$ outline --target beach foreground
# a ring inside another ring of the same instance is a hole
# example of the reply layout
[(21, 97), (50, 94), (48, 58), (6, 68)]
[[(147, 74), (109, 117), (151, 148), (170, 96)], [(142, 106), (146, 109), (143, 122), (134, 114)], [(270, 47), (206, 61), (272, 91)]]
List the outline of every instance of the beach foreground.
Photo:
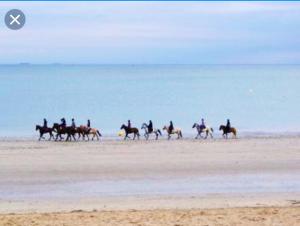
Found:
[(76, 211), (68, 213), (21, 214), (15, 215), (0, 215), (0, 223), (4, 226), (16, 226), (31, 225), (40, 226), (44, 225), (59, 226), (63, 225), (66, 226), (96, 226), (119, 225), (125, 226), (134, 225), (177, 226), (193, 226), (216, 225), (228, 225), (232, 226), (237, 225), (284, 225), (295, 226), (300, 224), (300, 208), (291, 208), (237, 208), (200, 210), (196, 209), (190, 210), (139, 210), (117, 211), (86, 212)]
[(300, 225), (300, 137), (270, 137), (268, 138), (247, 138), (232, 140), (198, 140), (120, 141), (80, 142), (43, 142), (20, 140), (0, 141), (1, 162), (0, 167), (0, 225), (170, 225)]

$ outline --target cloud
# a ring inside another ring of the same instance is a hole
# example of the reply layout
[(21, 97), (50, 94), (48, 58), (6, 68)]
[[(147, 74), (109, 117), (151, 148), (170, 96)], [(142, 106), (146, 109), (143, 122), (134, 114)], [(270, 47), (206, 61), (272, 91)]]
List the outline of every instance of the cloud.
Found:
[[(261, 54), (257, 54), (256, 61), (279, 62), (300, 61), (298, 55), (293, 53), (299, 48), (299, 33), (296, 28), (300, 21), (300, 3), (258, 2), (87, 2), (10, 2), (1, 2), (0, 7), (0, 13), (3, 14), (11, 8), (20, 8), (27, 14), (27, 22), (24, 28), (18, 32), (10, 31), (5, 28), (0, 33), (0, 49), (7, 54), (0, 56), (0, 63), (12, 62), (19, 60), (33, 62), (48, 62), (58, 58), (61, 62), (70, 62), (70, 58), (76, 61), (74, 54), (78, 55), (79, 64), (82, 60), (81, 56), (86, 56), (85, 61), (96, 59), (98, 63), (106, 62), (116, 63), (129, 62), (134, 63), (146, 58), (159, 63), (172, 63), (175, 58), (183, 63), (205, 63), (240, 62), (239, 58), (252, 63), (255, 59), (255, 52), (272, 52), (274, 57), (267, 58)], [(288, 57), (276, 57), (282, 52), (287, 56), (290, 50), (296, 58)], [(177, 58), (173, 55), (186, 56)], [(151, 54), (149, 57), (144, 54)]]

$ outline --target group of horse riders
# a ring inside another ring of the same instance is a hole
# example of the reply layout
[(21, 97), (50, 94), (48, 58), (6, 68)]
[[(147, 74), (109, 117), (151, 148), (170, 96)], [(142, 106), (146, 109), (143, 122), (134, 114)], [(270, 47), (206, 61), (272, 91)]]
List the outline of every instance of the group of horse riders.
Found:
[(46, 119), (44, 118), (43, 122), (43, 126), (37, 125), (36, 126), (36, 130), (39, 130), (40, 134), (39, 140), (44, 139), (43, 135), (48, 133), (51, 135), (50, 136), (49, 140), (54, 137), (53, 132), (56, 132), (56, 136), (55, 140), (59, 139), (57, 138), (63, 139), (62, 135), (67, 135), (66, 141), (67, 140), (71, 140), (72, 138), (76, 141), (75, 134), (78, 134), (78, 138), (82, 137), (83, 140), (87, 137), (89, 141), (89, 135), (93, 135), (92, 140), (96, 137), (99, 140), (102, 135), (101, 134), (98, 129), (92, 128), (91, 127), (91, 123), (89, 119), (87, 120), (87, 124), (85, 125), (81, 125), (78, 127), (76, 127), (75, 120), (73, 117), (71, 121), (72, 121), (71, 126), (67, 126), (66, 119), (62, 118), (60, 123), (55, 123), (54, 122), (53, 127), (48, 127), (48, 123)]
[[(43, 123), (43, 127), (37, 125), (35, 130), (40, 130), (40, 139), (44, 139), (42, 134), (49, 133), (50, 137), (54, 137), (52, 133), (53, 131), (57, 133), (55, 141), (59, 136), (62, 141), (62, 134), (67, 134), (67, 140), (71, 140), (71, 136), (75, 139), (76, 132), (79, 136), (79, 139), (82, 136), (84, 140), (86, 135), (89, 138), (88, 134), (93, 134), (93, 140), (95, 136), (99, 141), (99, 137), (102, 136), (99, 131), (99, 130), (91, 128), (91, 123), (88, 118), (86, 125), (81, 125), (80, 127), (76, 127), (75, 119), (73, 117), (71, 121), (71, 126), (67, 126), (66, 119), (64, 118), (60, 119), (61, 123), (54, 123), (53, 128), (48, 128), (48, 122), (44, 117)], [(202, 133), (206, 133), (206, 139), (209, 134), (212, 138), (213, 129), (206, 125), (205, 121), (202, 117), (200, 124), (195, 123), (192, 128), (197, 128), (198, 133), (195, 139), (200, 138)], [(149, 123), (144, 123), (141, 129), (145, 129), (145, 133), (144, 135), (147, 140), (150, 134), (155, 134), (157, 140), (159, 135), (162, 135), (160, 129), (154, 129), (152, 120), (149, 120)], [(132, 133), (134, 134), (133, 140), (137, 135), (138, 139), (140, 135), (137, 128), (132, 127), (130, 119), (127, 122), (127, 126), (123, 124), (121, 128), (125, 130), (125, 134), (124, 139), (130, 138), (128, 135)], [(168, 139), (170, 139), (172, 134), (177, 134), (178, 138), (182, 138), (182, 133), (180, 129), (175, 129), (174, 125), (172, 121), (170, 121), (168, 126), (164, 126), (163, 129), (164, 131), (165, 129), (168, 135)], [(223, 137), (227, 138), (227, 134), (232, 133), (234, 134), (234, 137), (236, 137), (236, 129), (231, 127), (230, 119), (227, 119), (226, 126), (222, 125), (220, 126), (219, 130), (223, 130)]]
[[(194, 138), (198, 139), (201, 135), (202, 133), (206, 133), (206, 136), (203, 138), (207, 138), (209, 134), (212, 138), (213, 129), (205, 124), (205, 122), (203, 118), (202, 118), (200, 124), (195, 123), (193, 127), (191, 128), (197, 128), (198, 132), (197, 136)], [(149, 138), (149, 134), (155, 134), (157, 140), (159, 135), (162, 135), (160, 130), (158, 129), (154, 129), (153, 124), (151, 120), (149, 120), (149, 124), (145, 123), (142, 125), (141, 129), (145, 129), (145, 133), (144, 135), (147, 140)], [(132, 127), (131, 122), (129, 119), (126, 126), (123, 124), (120, 129), (124, 129), (125, 130), (125, 134), (124, 139), (130, 138), (128, 135), (131, 133), (135, 134), (134, 135), (133, 139), (135, 139), (136, 135), (139, 139), (140, 134), (137, 128)], [(172, 121), (170, 121), (169, 126), (164, 126), (163, 130), (166, 130), (168, 135), (168, 139), (172, 138), (171, 137), (171, 134), (177, 134), (177, 139), (182, 138), (182, 133), (180, 129), (175, 129), (175, 128)], [(219, 130), (223, 130), (223, 137), (227, 138), (228, 137), (228, 133), (233, 133), (234, 137), (236, 137), (236, 129), (231, 127), (231, 124), (229, 119), (227, 119), (227, 121), (226, 126), (221, 125), (219, 129)]]

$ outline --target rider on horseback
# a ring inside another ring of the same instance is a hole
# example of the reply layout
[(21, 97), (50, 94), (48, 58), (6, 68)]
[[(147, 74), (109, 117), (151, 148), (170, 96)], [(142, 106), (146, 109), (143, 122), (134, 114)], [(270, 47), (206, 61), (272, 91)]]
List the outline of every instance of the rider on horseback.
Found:
[(153, 124), (151, 120), (150, 119), (149, 124), (147, 127), (148, 127), (148, 133), (152, 133), (153, 131)]
[(46, 119), (44, 117), (43, 122), (43, 126), (44, 128), (48, 128), (47, 123), (48, 123)]
[(76, 128), (76, 126), (74, 118), (72, 118), (72, 125), (70, 125), (74, 128)]
[(64, 128), (65, 126), (66, 128), (66, 121), (64, 117), (63, 119), (62, 117), (60, 126)]
[(231, 124), (229, 119), (227, 119), (226, 130), (228, 132), (229, 132), (231, 128)]
[(90, 120), (88, 118), (87, 123), (87, 127), (90, 128), (91, 127), (90, 124)]
[(174, 129), (173, 123), (174, 122), (170, 121), (169, 129), (169, 133), (172, 133)]
[(128, 120), (128, 126), (127, 124), (128, 129), (131, 129), (131, 122), (132, 121)]
[(201, 131), (205, 129), (206, 127), (204, 119), (202, 117), (201, 121), (200, 128)]

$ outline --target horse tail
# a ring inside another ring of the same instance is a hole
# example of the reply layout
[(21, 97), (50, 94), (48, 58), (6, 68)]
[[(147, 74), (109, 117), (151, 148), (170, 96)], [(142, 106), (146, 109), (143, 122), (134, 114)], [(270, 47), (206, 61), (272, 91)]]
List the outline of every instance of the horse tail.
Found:
[(211, 131), (214, 132), (214, 129), (212, 128), (211, 127)]
[(97, 131), (96, 131), (99, 136), (101, 137), (102, 136), (100, 132), (99, 131), (98, 129)]
[(233, 129), (233, 131), (235, 138), (237, 135), (237, 131), (234, 127)]
[(180, 133), (181, 139), (183, 137), (182, 132), (181, 130)]
[(162, 135), (161, 130), (159, 129), (157, 130), (160, 135), (161, 137)]

